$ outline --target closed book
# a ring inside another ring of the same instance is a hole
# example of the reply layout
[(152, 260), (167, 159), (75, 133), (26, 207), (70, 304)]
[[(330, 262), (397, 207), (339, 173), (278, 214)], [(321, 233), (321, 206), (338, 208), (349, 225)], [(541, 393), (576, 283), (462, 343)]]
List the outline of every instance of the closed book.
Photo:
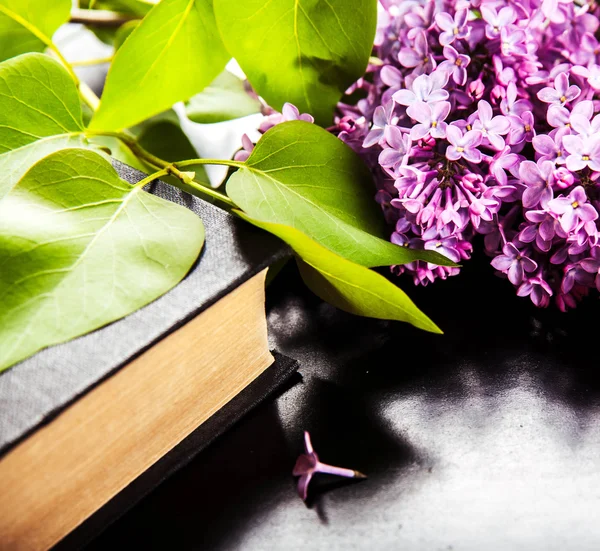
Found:
[[(88, 519), (184, 441), (271, 366), (275, 360), (268, 347), (264, 299), (264, 285), (267, 268), (290, 253), (280, 241), (214, 206), (158, 181), (150, 190), (161, 197), (187, 206), (203, 219), (207, 239), (199, 259), (183, 281), (157, 300), (125, 318), (69, 342), (47, 348), (0, 374), (0, 549), (48, 549)], [(118, 162), (115, 166), (123, 179), (135, 184), (145, 175)], [(207, 432), (190, 445), (197, 449), (210, 440)], [(181, 459), (163, 460), (162, 476)], [(221, 419), (235, 421), (235, 415), (221, 413)], [(129, 502), (143, 491), (130, 492)], [(210, 433), (214, 437), (219, 431), (214, 426)], [(238, 404), (236, 412), (245, 408)]]

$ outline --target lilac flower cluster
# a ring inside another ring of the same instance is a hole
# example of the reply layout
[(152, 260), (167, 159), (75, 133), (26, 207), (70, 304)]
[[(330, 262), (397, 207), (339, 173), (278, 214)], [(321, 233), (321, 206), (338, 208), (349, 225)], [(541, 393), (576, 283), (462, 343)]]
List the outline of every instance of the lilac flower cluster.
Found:
[[(599, 10), (594, 2), (561, 0), (453, 0), (418, 2), (411, 0), (382, 0), (374, 53), (365, 76), (355, 83), (339, 106), (334, 132), (366, 159), (379, 185), (376, 198), (393, 228), (390, 241), (403, 246), (435, 250), (458, 263), (471, 257), (475, 235), (480, 235), (493, 267), (516, 287), (518, 296), (529, 296), (537, 306), (545, 307), (553, 300), (562, 311), (572, 307), (593, 288), (600, 288), (600, 114), (600, 44), (595, 36), (599, 28)], [(459, 268), (438, 267), (421, 261), (392, 268), (397, 273), (408, 272), (419, 285), (459, 273)]]

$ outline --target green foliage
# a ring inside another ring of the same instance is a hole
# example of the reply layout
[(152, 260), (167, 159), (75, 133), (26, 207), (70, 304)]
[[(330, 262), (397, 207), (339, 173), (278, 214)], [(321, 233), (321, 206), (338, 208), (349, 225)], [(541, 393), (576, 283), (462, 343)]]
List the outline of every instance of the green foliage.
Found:
[(108, 131), (129, 127), (169, 108), (176, 102), (188, 99), (208, 85), (223, 68), (229, 57), (221, 43), (215, 23), (211, 0), (163, 0), (149, 12), (118, 51), (109, 71), (100, 106), (90, 124), (90, 129)]
[(68, 21), (72, 4), (71, 0), (16, 0), (0, 0), (0, 62), (26, 52), (40, 52), (45, 49), (52, 36), (61, 25)]
[(125, 316), (157, 298), (181, 280), (197, 258), (205, 238), (201, 220), (190, 210), (147, 193), (139, 185), (132, 186), (121, 180), (108, 162), (101, 156), (89, 150), (66, 149), (47, 156), (32, 167), (0, 202), (0, 257), (3, 261), (0, 279), (0, 371), (47, 346), (68, 340)]
[(228, 179), (226, 188), (229, 197), (250, 216), (259, 220), (294, 227), (330, 250), (361, 265), (372, 267), (408, 263), (419, 259), (443, 265), (453, 265), (447, 258), (432, 251), (414, 250), (395, 245), (384, 239), (383, 217), (373, 198), (374, 189), (370, 173), (360, 158), (344, 143), (320, 127), (303, 121), (292, 121), (275, 126), (263, 136), (244, 165)]
[(200, 93), (190, 99), (186, 104), (186, 113), (189, 119), (198, 123), (214, 123), (231, 120), (261, 112), (261, 105), (258, 99), (250, 96), (246, 90), (244, 81), (231, 73), (225, 70), (208, 86)]
[(52, 152), (65, 147), (84, 145), (82, 115), (79, 97), (74, 83), (67, 72), (57, 62), (42, 54), (32, 53), (22, 55), (4, 62), (0, 64), (0, 199), (6, 194), (32, 164)]
[(331, 123), (334, 107), (347, 87), (364, 73), (371, 53), (376, 26), (377, 0), (279, 0), (275, 1), (255, 0), (214, 0), (216, 19), (225, 45), (241, 66), (255, 89), (270, 105), (279, 110), (286, 101), (294, 104), (303, 112), (310, 112), (319, 124), (327, 126)]
[(345, 311), (362, 316), (408, 322), (418, 328), (435, 333), (442, 332), (426, 315), (421, 312), (403, 291), (378, 273), (350, 261), (334, 253), (312, 240), (297, 229), (287, 226), (252, 219), (243, 213), (238, 213), (241, 217), (279, 237), (291, 246), (295, 253), (299, 256), (298, 263), (303, 280), (314, 293), (331, 304)]

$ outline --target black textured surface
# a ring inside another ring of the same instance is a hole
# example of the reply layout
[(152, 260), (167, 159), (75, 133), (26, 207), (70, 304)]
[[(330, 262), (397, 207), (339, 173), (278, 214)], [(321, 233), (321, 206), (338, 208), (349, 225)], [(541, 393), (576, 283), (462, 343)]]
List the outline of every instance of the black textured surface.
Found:
[[(288, 253), (282, 242), (213, 206), (158, 181), (152, 191), (162, 197), (186, 206), (199, 214), (205, 224), (206, 240), (200, 259), (181, 283), (154, 302), (125, 318), (75, 340), (43, 350), (0, 375), (0, 453), (4, 452), (34, 429), (54, 416), (80, 395), (90, 389), (128, 361), (212, 304), (250, 277)], [(116, 167), (123, 178), (133, 183), (143, 178), (144, 174), (115, 161)]]
[[(275, 401), (260, 406), (122, 518), (89, 547), (88, 551), (111, 549), (244, 550), (446, 550), (463, 551), (500, 550), (596, 550), (600, 548), (600, 382), (596, 349), (598, 300), (592, 297), (577, 311), (564, 315), (535, 309), (515, 295), (509, 283), (495, 278), (486, 262), (468, 262), (462, 276), (410, 293), (446, 332), (444, 336), (428, 335), (401, 324), (354, 318), (325, 305), (305, 291), (289, 265), (269, 289), (269, 318), (273, 346), (299, 360), (304, 381)], [(324, 461), (361, 470), (370, 476), (360, 483), (316, 478), (308, 507), (296, 495), (291, 469), (302, 446), (302, 429), (311, 430), (314, 446)]]

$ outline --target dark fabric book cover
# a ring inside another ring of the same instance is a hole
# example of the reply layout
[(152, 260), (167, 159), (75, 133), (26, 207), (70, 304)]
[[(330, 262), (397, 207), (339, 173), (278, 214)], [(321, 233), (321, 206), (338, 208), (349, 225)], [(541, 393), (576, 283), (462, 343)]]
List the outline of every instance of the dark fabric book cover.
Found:
[[(47, 348), (0, 374), (0, 455), (45, 423), (52, 419), (71, 403), (161, 339), (177, 329), (245, 281), (276, 261), (288, 255), (289, 251), (283, 243), (267, 233), (257, 229), (214, 206), (161, 182), (155, 182), (149, 190), (161, 197), (186, 206), (198, 214), (205, 224), (206, 240), (199, 259), (182, 282), (157, 300), (125, 318), (69, 342)], [(121, 177), (133, 184), (142, 179), (145, 174), (115, 161), (115, 166)]]

